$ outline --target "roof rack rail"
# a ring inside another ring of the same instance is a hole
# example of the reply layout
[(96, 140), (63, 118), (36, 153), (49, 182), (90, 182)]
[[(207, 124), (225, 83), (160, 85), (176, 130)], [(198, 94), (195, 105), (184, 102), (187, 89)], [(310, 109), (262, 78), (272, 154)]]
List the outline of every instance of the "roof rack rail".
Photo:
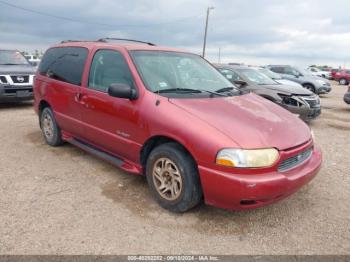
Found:
[(152, 46), (156, 46), (156, 44), (149, 42), (141, 41), (132, 39), (120, 38), (112, 38), (106, 37), (108, 38), (102, 38), (97, 41), (102, 42), (108, 42), (109, 40), (120, 41), (126, 41), (140, 43), (146, 44)]
[(62, 43), (61, 44), (65, 43), (80, 42), (97, 42), (93, 40), (64, 40), (60, 42)]

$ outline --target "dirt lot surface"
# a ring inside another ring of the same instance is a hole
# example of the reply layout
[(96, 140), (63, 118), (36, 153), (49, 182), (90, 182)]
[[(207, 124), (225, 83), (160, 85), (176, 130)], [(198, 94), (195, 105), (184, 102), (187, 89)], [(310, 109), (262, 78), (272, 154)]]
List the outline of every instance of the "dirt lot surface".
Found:
[(271, 206), (246, 212), (231, 212), (206, 206), (201, 206), (185, 214), (178, 215), (170, 213), (160, 208), (151, 198), (144, 178), (122, 172), (116, 168), (67, 144), (58, 148), (51, 148), (45, 144), (38, 126), (37, 119), (30, 104), (0, 106), (0, 254), (181, 254), (350, 254), (350, 131), (350, 106), (341, 101), (346, 87), (334, 84), (331, 94), (322, 96), (323, 113), (320, 118), (310, 124), (315, 133), (317, 143), (322, 147), (324, 154), (324, 162), (322, 170), (314, 180), (291, 197)]

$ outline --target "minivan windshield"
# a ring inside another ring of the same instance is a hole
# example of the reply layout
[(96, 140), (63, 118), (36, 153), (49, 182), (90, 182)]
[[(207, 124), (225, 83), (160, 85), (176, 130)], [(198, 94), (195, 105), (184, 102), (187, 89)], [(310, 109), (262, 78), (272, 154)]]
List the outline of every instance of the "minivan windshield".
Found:
[(28, 65), (28, 61), (25, 58), (19, 51), (11, 50), (0, 50), (0, 65)]
[(250, 81), (258, 85), (274, 85), (279, 84), (264, 74), (260, 73), (258, 70), (249, 68), (245, 68), (247, 69), (238, 69), (241, 74)]
[(131, 51), (131, 54), (138, 70), (147, 88), (151, 91), (157, 93), (164, 93), (168, 90), (173, 92), (182, 93), (199, 91), (200, 92), (205, 91), (209, 93), (224, 90), (236, 90), (238, 89), (204, 59), (197, 55), (185, 53), (164, 51)]

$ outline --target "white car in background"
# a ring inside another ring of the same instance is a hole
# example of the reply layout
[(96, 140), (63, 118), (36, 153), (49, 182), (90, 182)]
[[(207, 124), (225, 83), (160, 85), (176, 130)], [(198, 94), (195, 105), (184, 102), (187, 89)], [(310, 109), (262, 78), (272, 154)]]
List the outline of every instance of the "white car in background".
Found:
[(328, 79), (332, 78), (331, 77), (331, 72), (327, 71), (323, 71), (315, 67), (310, 67), (306, 69), (313, 75), (321, 77)]
[(275, 81), (279, 83), (285, 85), (292, 86), (303, 87), (300, 84), (290, 80), (284, 79), (278, 74), (266, 68), (262, 68), (260, 67), (255, 69), (257, 69), (257, 70)]

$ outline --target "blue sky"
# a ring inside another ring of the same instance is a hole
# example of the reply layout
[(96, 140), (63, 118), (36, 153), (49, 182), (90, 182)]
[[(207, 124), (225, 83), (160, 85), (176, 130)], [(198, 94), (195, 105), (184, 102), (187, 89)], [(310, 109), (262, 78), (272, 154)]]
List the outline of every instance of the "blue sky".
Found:
[[(121, 1), (117, 0), (63, 0), (59, 1), (27, 0), (7, 0), (8, 3), (53, 16), (47, 16), (4, 5), (0, 0), (0, 48), (16, 48), (29, 51), (36, 49), (44, 50), (49, 46), (65, 39), (96, 39), (104, 36), (133, 38), (157, 43), (157, 44), (187, 49), (196, 53), (201, 53), (203, 39), (206, 7), (211, 6), (215, 7), (210, 14), (207, 47), (207, 58), (213, 62), (217, 62), (219, 48), (221, 48), (221, 62), (241, 62), (260, 65), (277, 63), (303, 65), (315, 64), (350, 65), (349, 43), (350, 39), (350, 1), (346, 0), (279, 0), (178, 0), (174, 1), (156, 0)], [(61, 19), (57, 17), (64, 17), (72, 20)]]

